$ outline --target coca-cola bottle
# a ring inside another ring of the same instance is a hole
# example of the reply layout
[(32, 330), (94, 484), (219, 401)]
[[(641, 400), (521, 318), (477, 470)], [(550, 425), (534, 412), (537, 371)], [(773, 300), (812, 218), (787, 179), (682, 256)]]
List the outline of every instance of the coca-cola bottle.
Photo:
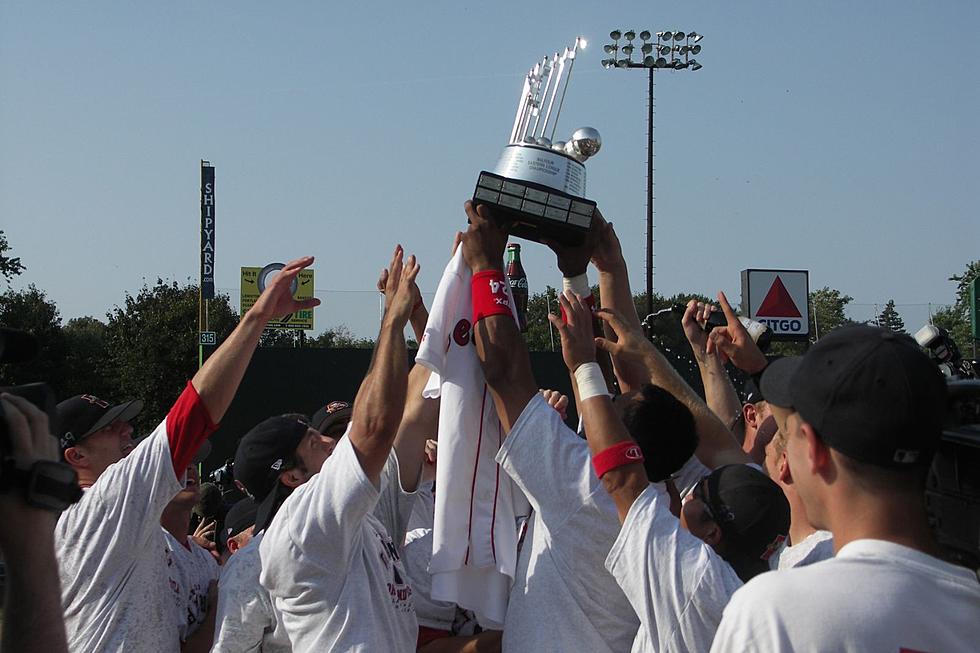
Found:
[(526, 332), (527, 328), (526, 314), (528, 301), (528, 283), (526, 274), (520, 260), (520, 244), (513, 243), (507, 245), (506, 254), (506, 273), (515, 303), (521, 332)]

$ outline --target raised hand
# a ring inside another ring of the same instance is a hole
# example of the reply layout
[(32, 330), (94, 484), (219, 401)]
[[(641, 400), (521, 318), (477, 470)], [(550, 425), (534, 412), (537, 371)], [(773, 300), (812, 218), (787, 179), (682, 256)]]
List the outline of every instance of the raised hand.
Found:
[(216, 520), (205, 521), (203, 518), (195, 530), (191, 537), (201, 547), (209, 551), (213, 551), (217, 548), (214, 541), (216, 528)]
[(546, 245), (557, 254), (557, 264), (564, 277), (571, 278), (586, 273), (589, 262), (592, 258), (602, 235), (606, 230), (608, 225), (597, 208), (592, 221), (591, 227), (582, 244), (578, 245), (569, 245), (546, 239), (542, 239), (542, 243)]
[(567, 409), (569, 402), (568, 397), (557, 390), (545, 389), (541, 389), (539, 392), (545, 400), (560, 416), (562, 420), (567, 419)]
[(469, 222), (469, 228), (461, 236), (464, 258), (467, 264), (473, 272), (491, 269), (503, 270), (503, 256), (508, 238), (508, 231), (495, 220), (486, 205), (480, 205), (474, 209), (472, 202), (468, 201), (463, 205)]
[(696, 357), (700, 358), (706, 354), (708, 335), (704, 330), (704, 326), (711, 314), (719, 309), (715, 306), (692, 299), (688, 303), (687, 308), (681, 320), (682, 327)]
[(761, 372), (767, 366), (767, 361), (763, 353), (752, 339), (732, 308), (723, 292), (718, 292), (718, 299), (727, 321), (727, 327), (715, 327), (708, 336), (706, 350), (708, 354), (717, 353), (721, 356), (723, 363), (730, 360), (736, 367), (750, 374)]
[(644, 357), (653, 349), (653, 345), (647, 340), (641, 330), (627, 323), (621, 314), (608, 309), (601, 309), (596, 312), (596, 316), (610, 327), (616, 336), (616, 342), (605, 338), (595, 338), (595, 346), (611, 354), (615, 364), (619, 366), (621, 361), (628, 364), (641, 363)]
[(593, 251), (591, 261), (600, 272), (606, 272), (617, 271), (625, 267), (625, 263), (620, 242), (611, 222), (605, 222), (597, 208), (597, 216), (602, 222), (602, 226), (597, 235), (597, 241)]
[(306, 256), (289, 262), (266, 287), (250, 310), (267, 321), (304, 309), (312, 308), (320, 304), (320, 299), (297, 300), (293, 298), (292, 285), (300, 271), (310, 266), (314, 261), (314, 256)]
[(418, 287), (414, 283), (420, 269), (413, 254), (407, 260), (403, 260), (404, 252), (402, 246), (397, 244), (388, 268), (388, 273), (384, 290), (386, 309), (386, 316), (395, 321), (395, 325), (399, 328), (403, 328), (408, 321), (417, 302)]
[(595, 344), (591, 310), (579, 295), (569, 291), (558, 295), (559, 302), (564, 311), (565, 320), (552, 314), (547, 315), (549, 319), (559, 332), (561, 339), (563, 358), (570, 372), (574, 372), (582, 364), (595, 361)]

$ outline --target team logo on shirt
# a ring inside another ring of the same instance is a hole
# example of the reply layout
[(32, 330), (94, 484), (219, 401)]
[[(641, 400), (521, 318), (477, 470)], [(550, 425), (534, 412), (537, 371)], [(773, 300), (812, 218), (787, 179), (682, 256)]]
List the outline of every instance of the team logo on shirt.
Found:
[(464, 347), (471, 342), (471, 323), (465, 318), (458, 321), (453, 330), (453, 339), (457, 345)]
[(412, 589), (405, 581), (404, 574), (397, 549), (390, 538), (385, 537), (379, 532), (375, 531), (379, 546), (378, 551), (379, 556), (386, 569), (390, 570), (393, 576), (386, 582), (391, 601), (396, 610), (403, 612), (414, 612), (414, 607), (411, 600)]

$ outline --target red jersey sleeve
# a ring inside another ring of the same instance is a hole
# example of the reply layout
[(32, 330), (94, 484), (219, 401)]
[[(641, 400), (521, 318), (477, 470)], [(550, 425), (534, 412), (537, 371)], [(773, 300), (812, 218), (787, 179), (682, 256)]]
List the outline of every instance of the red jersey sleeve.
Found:
[(203, 443), (218, 427), (212, 420), (192, 383), (188, 382), (184, 390), (167, 415), (166, 426), (172, 461), (176, 475), (180, 478)]

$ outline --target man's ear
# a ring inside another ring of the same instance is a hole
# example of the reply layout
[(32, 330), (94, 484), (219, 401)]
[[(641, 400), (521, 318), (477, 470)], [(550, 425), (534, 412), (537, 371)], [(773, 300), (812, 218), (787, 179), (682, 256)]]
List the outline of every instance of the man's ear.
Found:
[(742, 408), (743, 417), (746, 425), (751, 427), (757, 429), (759, 425), (758, 420), (758, 413), (753, 403), (745, 403)]
[(302, 485), (305, 481), (305, 475), (298, 469), (294, 467), (281, 473), (279, 477), (279, 482), (288, 487), (294, 489)]
[(800, 426), (801, 433), (806, 441), (806, 447), (807, 457), (811, 473), (825, 477), (832, 472), (832, 459), (830, 449), (817, 434), (813, 427), (806, 422), (802, 422)]
[(67, 463), (74, 467), (80, 468), (84, 468), (88, 467), (88, 462), (87, 458), (80, 448), (75, 446), (67, 448), (64, 452), (64, 458)]
[(716, 548), (720, 543), (722, 539), (722, 532), (719, 525), (715, 522), (712, 521), (709, 529), (702, 539), (706, 543), (713, 548)]
[(226, 549), (233, 555), (240, 547), (238, 541), (235, 537), (231, 537), (226, 540)]
[(792, 485), (793, 483), (792, 474), (788, 462), (787, 454), (786, 454), (785, 449), (780, 455), (777, 464), (777, 481), (786, 485)]

